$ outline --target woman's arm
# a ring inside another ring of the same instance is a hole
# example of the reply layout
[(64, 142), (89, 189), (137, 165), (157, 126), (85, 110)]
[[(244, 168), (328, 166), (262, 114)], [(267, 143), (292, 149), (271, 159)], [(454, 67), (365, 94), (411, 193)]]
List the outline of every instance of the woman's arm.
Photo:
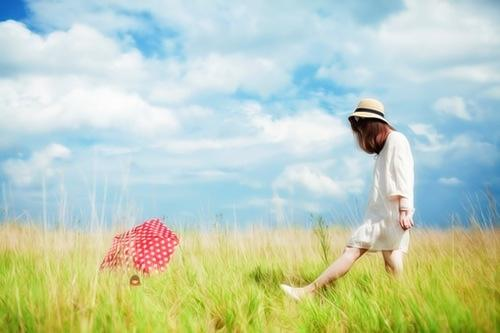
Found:
[(407, 198), (403, 196), (398, 195), (393, 198), (398, 201), (399, 205), (399, 223), (401, 227), (405, 230), (409, 229), (414, 226), (413, 216), (414, 210), (411, 206), (411, 204)]
[(388, 194), (391, 200), (397, 200), (399, 215), (399, 225), (405, 230), (409, 229), (414, 225), (413, 220), (414, 207), (413, 198), (414, 176), (414, 167), (413, 158), (408, 140), (402, 135), (394, 136), (388, 151), (388, 160), (390, 173), (387, 177), (387, 188)]

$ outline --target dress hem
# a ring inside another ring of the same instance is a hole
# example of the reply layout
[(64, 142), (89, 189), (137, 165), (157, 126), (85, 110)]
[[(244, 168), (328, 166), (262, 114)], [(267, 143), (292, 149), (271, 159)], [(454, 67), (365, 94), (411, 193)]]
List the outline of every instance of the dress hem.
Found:
[(346, 247), (356, 248), (368, 250), (366, 251), (371, 252), (376, 252), (387, 251), (400, 250), (406, 254), (408, 253), (408, 249), (402, 248), (381, 249), (375, 248), (369, 248), (352, 244), (346, 244)]

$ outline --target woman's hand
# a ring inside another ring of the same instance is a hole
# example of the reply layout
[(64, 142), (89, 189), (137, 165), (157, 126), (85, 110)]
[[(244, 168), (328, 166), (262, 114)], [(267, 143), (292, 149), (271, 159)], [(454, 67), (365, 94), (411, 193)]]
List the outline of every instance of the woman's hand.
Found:
[(414, 225), (413, 218), (412, 214), (407, 210), (400, 210), (399, 213), (399, 223), (400, 225), (403, 229), (404, 230), (410, 229)]

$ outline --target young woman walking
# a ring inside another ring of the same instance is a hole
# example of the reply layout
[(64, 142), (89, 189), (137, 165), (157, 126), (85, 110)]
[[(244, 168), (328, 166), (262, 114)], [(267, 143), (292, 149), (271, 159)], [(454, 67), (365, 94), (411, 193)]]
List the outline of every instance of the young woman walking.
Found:
[(357, 259), (361, 257), (366, 251), (382, 251), (386, 269), (390, 274), (399, 275), (403, 269), (403, 255), (408, 252), (409, 240), (409, 230), (413, 225), (413, 214), (414, 210), (413, 201), (414, 173), (413, 159), (409, 143), (405, 136), (393, 128), (385, 118), (383, 105), (380, 101), (366, 98), (360, 101), (356, 109), (349, 117), (351, 127), (362, 150), (369, 154), (376, 154), (372, 186), (363, 222), (354, 232), (348, 241), (342, 255), (336, 260), (312, 283), (302, 288), (295, 288), (282, 284), (281, 287), (287, 295), (298, 300), (316, 291), (346, 274)]

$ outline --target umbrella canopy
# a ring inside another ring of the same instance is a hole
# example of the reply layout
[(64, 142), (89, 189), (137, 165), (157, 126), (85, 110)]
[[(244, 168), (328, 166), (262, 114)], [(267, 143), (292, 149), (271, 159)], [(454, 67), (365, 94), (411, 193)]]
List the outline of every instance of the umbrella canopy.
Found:
[(158, 219), (151, 219), (125, 232), (114, 237), (112, 246), (106, 255), (100, 267), (101, 268), (132, 267), (146, 274), (156, 271), (163, 271), (166, 267), (175, 249), (179, 242), (177, 235)]

